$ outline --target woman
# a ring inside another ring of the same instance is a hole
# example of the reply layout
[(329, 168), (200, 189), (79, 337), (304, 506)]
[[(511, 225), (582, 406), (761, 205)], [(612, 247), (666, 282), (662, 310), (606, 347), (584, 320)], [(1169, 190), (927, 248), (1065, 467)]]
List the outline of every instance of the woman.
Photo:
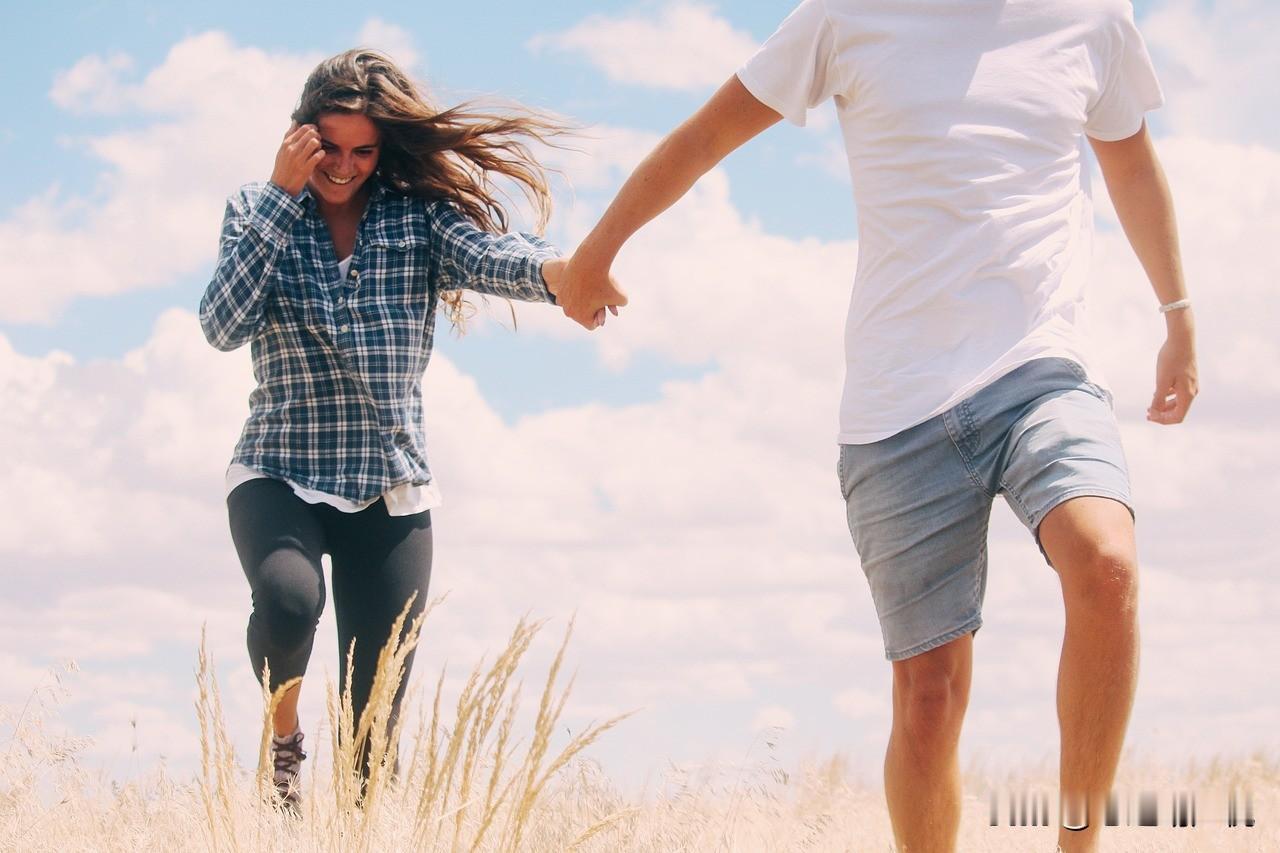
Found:
[[(495, 175), (515, 181), (535, 205), (545, 225), (551, 203), (544, 173), (525, 144), (561, 132), (561, 126), (532, 114), (491, 115), (461, 107), (438, 112), (385, 55), (356, 49), (325, 60), (311, 73), (268, 182), (245, 185), (227, 204), (216, 271), (201, 302), (200, 319), (210, 344), (225, 351), (250, 343), (257, 387), (250, 396), (250, 413), (226, 476), (231, 533), (253, 596), (246, 642), (259, 681), (268, 663), (272, 690), (305, 672), (326, 594), (320, 557), (330, 554), (340, 654), (355, 640), (351, 691), (357, 722), (368, 700), (378, 654), (410, 595), (415, 595), (410, 619), (424, 608), (432, 555), (431, 510), (441, 499), (428, 468), (422, 421), (421, 378), (431, 353), (435, 312), (442, 306), (457, 325), (463, 321), (462, 289), (519, 300), (555, 302), (552, 293), (564, 263), (549, 244), (531, 235), (501, 235), (508, 222), (490, 181)], [(300, 683), (286, 692), (273, 717), (275, 786), (283, 806), (296, 812), (303, 736), (297, 714)], [(410, 659), (394, 704), (393, 722), (405, 692)], [(347, 687), (347, 670), (340, 660), (341, 687)]]

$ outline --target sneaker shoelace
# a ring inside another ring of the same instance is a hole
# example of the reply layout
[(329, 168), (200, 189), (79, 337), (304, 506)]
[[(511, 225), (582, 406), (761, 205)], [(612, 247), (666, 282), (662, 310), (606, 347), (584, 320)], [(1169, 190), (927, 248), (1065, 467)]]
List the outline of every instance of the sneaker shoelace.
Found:
[(298, 795), (297, 790), (301, 762), (307, 757), (302, 748), (303, 734), (300, 730), (285, 737), (273, 736), (272, 746), (275, 788), (287, 800), (296, 800)]

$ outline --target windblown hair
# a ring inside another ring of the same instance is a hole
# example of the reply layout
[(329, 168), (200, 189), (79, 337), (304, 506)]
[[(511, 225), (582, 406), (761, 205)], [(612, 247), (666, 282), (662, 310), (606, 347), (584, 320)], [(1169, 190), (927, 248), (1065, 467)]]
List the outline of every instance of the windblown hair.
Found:
[[(508, 229), (509, 215), (501, 200), (505, 194), (493, 179), (497, 176), (513, 181), (537, 213), (536, 231), (541, 235), (551, 215), (552, 201), (546, 171), (530, 151), (530, 142), (546, 143), (569, 130), (569, 126), (548, 115), (517, 106), (494, 112), (469, 102), (441, 111), (434, 106), (419, 87), (384, 54), (370, 49), (353, 49), (324, 60), (310, 73), (292, 118), (300, 124), (313, 122), (326, 112), (359, 113), (369, 118), (379, 130), (381, 144), (376, 177), (388, 188), (402, 193), (452, 202), (482, 229), (501, 233)], [(441, 294), (444, 310), (457, 329), (463, 329), (468, 308), (459, 290)]]

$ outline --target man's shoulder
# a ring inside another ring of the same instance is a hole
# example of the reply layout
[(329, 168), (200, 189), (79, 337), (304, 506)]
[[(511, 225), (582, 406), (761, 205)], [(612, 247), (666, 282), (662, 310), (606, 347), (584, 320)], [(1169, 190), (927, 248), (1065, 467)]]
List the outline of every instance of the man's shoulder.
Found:
[(1097, 26), (1104, 26), (1119, 20), (1131, 19), (1134, 14), (1134, 8), (1131, 0), (1074, 0), (1070, 7), (1072, 14)]

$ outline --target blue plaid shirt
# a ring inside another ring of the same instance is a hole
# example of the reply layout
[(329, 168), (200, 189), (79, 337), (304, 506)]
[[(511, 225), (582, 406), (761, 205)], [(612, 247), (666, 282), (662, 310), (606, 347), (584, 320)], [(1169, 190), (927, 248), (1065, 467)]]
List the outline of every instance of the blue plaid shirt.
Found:
[(271, 184), (247, 184), (228, 203), (221, 234), (218, 264), (200, 305), (200, 321), (210, 344), (226, 352), (251, 341), (256, 388), (249, 398), (250, 411), (232, 461), (305, 487), (356, 501), (370, 500), (398, 484), (431, 482), (425, 445), (421, 380), (432, 350), (435, 318), (441, 291), (465, 289), (515, 300), (553, 302), (541, 274), (542, 263), (560, 254), (544, 240), (524, 234), (494, 235), (482, 230), (450, 203), (405, 196), (375, 184), (357, 236), (347, 277), (341, 277), (329, 233), (308, 191), (295, 198)]

